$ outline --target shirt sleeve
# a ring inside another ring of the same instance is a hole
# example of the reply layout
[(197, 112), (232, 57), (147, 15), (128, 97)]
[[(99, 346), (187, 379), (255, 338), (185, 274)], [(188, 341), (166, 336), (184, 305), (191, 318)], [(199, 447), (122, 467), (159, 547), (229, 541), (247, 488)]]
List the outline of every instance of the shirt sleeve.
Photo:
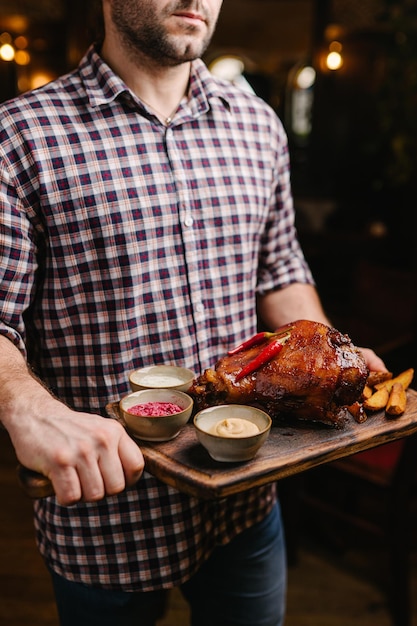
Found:
[(276, 139), (275, 160), (268, 220), (262, 237), (259, 262), (257, 293), (262, 295), (270, 291), (277, 290), (294, 283), (315, 284), (313, 277), (300, 245), (295, 225), (295, 215), (290, 176), (290, 163), (287, 138), (281, 123), (277, 118), (277, 127), (270, 135)]
[(37, 269), (35, 237), (31, 221), (28, 217), (27, 211), (19, 197), (18, 191), (12, 180), (4, 160), (0, 158), (0, 333), (10, 339), (21, 351), (25, 355), (25, 333), (24, 313), (30, 306), (35, 287), (34, 282)]

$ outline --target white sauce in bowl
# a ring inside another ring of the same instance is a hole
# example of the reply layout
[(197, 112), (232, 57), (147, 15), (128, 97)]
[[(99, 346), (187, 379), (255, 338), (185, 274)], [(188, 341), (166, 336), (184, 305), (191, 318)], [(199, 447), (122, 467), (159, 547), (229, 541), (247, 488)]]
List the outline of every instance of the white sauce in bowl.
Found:
[(138, 384), (145, 386), (154, 387), (170, 387), (180, 385), (185, 383), (184, 379), (180, 377), (173, 375), (169, 375), (153, 374), (149, 373), (144, 375), (138, 376), (137, 379)]

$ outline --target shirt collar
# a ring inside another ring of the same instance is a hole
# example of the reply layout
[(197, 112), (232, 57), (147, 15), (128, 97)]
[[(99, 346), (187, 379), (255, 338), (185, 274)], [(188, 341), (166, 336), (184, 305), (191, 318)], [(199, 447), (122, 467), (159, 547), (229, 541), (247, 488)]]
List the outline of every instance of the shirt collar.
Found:
[[(94, 108), (109, 104), (123, 94), (129, 94), (135, 100), (134, 95), (119, 76), (112, 71), (99, 54), (96, 47), (92, 44), (81, 61), (79, 67), (80, 75), (83, 82), (90, 105)], [(191, 71), (189, 97), (188, 105), (193, 117), (197, 117), (205, 113), (212, 107), (219, 106), (230, 112), (230, 104), (227, 92), (223, 83), (214, 78), (202, 60), (198, 59), (192, 62)]]

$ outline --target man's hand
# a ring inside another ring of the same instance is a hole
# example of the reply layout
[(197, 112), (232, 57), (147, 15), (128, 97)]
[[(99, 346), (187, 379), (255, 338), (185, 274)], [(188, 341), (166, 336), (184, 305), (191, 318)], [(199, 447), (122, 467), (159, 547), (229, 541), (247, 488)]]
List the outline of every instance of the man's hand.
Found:
[(58, 500), (62, 505), (70, 505), (80, 501), (97, 501), (108, 495), (113, 495), (122, 491), (128, 486), (133, 485), (141, 476), (144, 466), (143, 456), (138, 446), (128, 435), (122, 426), (114, 420), (91, 414), (73, 411), (52, 398), (42, 418), (35, 419), (33, 415), (19, 422), (15, 420), (8, 430), (18, 458), (23, 465), (46, 476), (51, 482)]
[(137, 481), (143, 472), (144, 459), (137, 445), (118, 422), (96, 415), (74, 411), (52, 396), (39, 380), (30, 373), (22, 355), (7, 338), (0, 336), (0, 396), (2, 400), (0, 407), (0, 421), (8, 431), (18, 459), (22, 465), (47, 477), (51, 482), (59, 502), (65, 505), (71, 505), (78, 501), (95, 501), (122, 491)]
[(371, 349), (367, 348), (362, 348), (358, 348), (362, 353), (365, 359), (367, 365), (370, 371), (387, 371), (385, 364), (381, 358)]

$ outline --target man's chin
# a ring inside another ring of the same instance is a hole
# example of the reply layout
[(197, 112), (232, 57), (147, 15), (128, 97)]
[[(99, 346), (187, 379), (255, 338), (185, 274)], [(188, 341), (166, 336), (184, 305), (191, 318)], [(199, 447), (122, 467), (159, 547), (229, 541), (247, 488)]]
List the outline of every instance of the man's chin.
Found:
[(168, 60), (170, 65), (179, 65), (184, 63), (193, 61), (198, 58), (202, 56), (207, 48), (207, 46), (200, 43), (191, 42), (181, 46), (181, 49), (177, 49), (173, 51)]

